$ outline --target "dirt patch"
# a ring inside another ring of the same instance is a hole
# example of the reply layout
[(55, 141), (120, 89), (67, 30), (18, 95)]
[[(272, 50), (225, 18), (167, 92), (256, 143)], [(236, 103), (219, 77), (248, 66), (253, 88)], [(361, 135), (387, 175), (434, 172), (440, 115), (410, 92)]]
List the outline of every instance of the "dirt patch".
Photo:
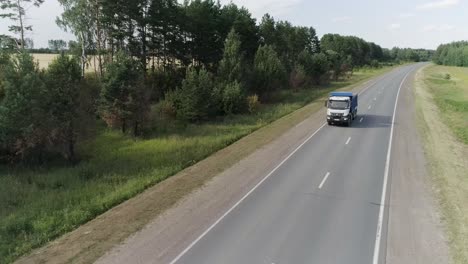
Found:
[(442, 121), (443, 116), (435, 104), (433, 96), (426, 85), (425, 82), (427, 68), (417, 73), (416, 79), (416, 99), (417, 105), (418, 125), (423, 136), (425, 145), (425, 154), (429, 161), (429, 167), (432, 177), (433, 182), (432, 187), (438, 199), (442, 213), (443, 220), (449, 239), (449, 243), (454, 262), (462, 264), (468, 263), (468, 154), (468, 147), (457, 139), (449, 128)]
[[(321, 125), (324, 121), (323, 100), (319, 100), (249, 135), (206, 159), (149, 189), (140, 195), (112, 209), (95, 219), (18, 261), (18, 263), (92, 263), (106, 252), (146, 226), (141, 232), (147, 232), (151, 230), (160, 234), (161, 243), (152, 241), (148, 250), (152, 252), (158, 252), (161, 260), (170, 255), (168, 251), (176, 251), (191, 239), (195, 230), (203, 229), (210, 220), (215, 218), (221, 212), (250, 186), (259, 180), (265, 169), (275, 165), (277, 160), (286, 155), (299, 143), (312, 132), (310, 130)], [(238, 163), (243, 163), (256, 168), (257, 173), (247, 174), (240, 173), (234, 176), (242, 175), (246, 177), (229, 177), (222, 172)], [(264, 151), (263, 159), (242, 159), (257, 151)], [(196, 220), (190, 217), (195, 209), (203, 217)], [(361, 83), (345, 88), (358, 90), (365, 87)], [(172, 239), (170, 234), (175, 231), (181, 233), (177, 239)], [(214, 187), (212, 192), (205, 192), (209, 185)], [(154, 218), (156, 221), (147, 226)], [(222, 180), (228, 178), (229, 182)], [(183, 230), (177, 228), (181, 226)]]

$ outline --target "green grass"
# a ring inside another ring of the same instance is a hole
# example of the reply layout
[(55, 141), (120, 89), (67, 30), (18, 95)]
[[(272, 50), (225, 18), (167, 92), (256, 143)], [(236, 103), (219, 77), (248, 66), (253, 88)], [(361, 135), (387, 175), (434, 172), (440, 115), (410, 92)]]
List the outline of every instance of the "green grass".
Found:
[[(434, 66), (427, 69), (427, 74), (429, 77), (424, 81), (434, 96), (434, 99), (443, 116), (444, 121), (451, 129), (458, 138), (458, 139), (468, 145), (468, 68), (452, 67), (438, 66)], [(450, 80), (445, 79), (446, 74), (450, 74)]]
[(79, 153), (85, 159), (76, 167), (22, 168), (0, 167), (0, 263), (8, 263), (53, 239), (76, 228), (116, 205), (132, 197), (150, 187), (260, 128), (306, 105), (312, 101), (323, 96), (330, 91), (348, 86), (384, 72), (388, 69), (358, 71), (349, 81), (333, 83), (327, 87), (301, 90), (297, 92), (283, 91), (276, 95), (279, 103), (264, 105), (255, 115), (236, 115), (208, 123), (184, 125), (160, 119), (156, 120), (151, 135), (143, 139), (135, 140), (116, 131), (101, 129), (96, 138), (80, 146)]
[[(452, 257), (453, 263), (468, 264), (468, 163), (466, 158), (468, 154), (468, 106), (468, 68), (437, 66), (433, 65), (423, 69), (416, 82), (416, 103), (418, 111), (419, 128), (423, 136), (428, 168), (431, 174), (432, 188), (439, 204), (440, 211)], [(448, 74), (452, 75), (450, 80), (443, 78)]]

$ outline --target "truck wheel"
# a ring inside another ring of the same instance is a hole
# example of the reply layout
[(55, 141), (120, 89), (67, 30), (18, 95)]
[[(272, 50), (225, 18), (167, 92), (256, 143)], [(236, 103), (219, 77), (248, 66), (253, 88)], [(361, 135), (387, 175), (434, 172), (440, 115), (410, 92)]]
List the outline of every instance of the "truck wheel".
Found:
[(327, 122), (329, 126), (333, 125), (331, 124), (333, 123), (329, 121)]

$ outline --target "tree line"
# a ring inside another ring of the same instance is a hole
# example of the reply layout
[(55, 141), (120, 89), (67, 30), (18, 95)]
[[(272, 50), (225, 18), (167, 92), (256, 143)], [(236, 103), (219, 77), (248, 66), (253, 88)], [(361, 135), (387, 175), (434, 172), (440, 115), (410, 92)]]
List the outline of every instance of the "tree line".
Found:
[(459, 42), (454, 42), (447, 44), (443, 44), (438, 47), (433, 57), (433, 61), (437, 64), (442, 65), (455, 66), (464, 67), (468, 67), (468, 41), (457, 41)]
[[(34, 160), (41, 162), (60, 154), (72, 163), (77, 162), (76, 145), (89, 134), (96, 122), (103, 121), (108, 127), (117, 129), (136, 137), (143, 134), (150, 120), (151, 107), (156, 104), (160, 105), (162, 114), (180, 122), (200, 122), (234, 114), (247, 114), (255, 112), (259, 105), (273, 101), (276, 91), (315, 87), (350, 75), (355, 67), (371, 66), (378, 67), (380, 63), (398, 60), (420, 60), (423, 55), (413, 56), (418, 51), (397, 49), (389, 50), (356, 37), (327, 34), (320, 39), (313, 27), (296, 26), (287, 21), (276, 20), (267, 14), (257, 23), (248, 10), (232, 3), (224, 6), (212, 0), (185, 1), (181, 4), (174, 0), (59, 0), (65, 11), (56, 21), (59, 26), (74, 33), (78, 41), (69, 43), (69, 49), (73, 56), (60, 55), (46, 70), (41, 70), (27, 51), (22, 32), (15, 45), (1, 49), (0, 66), (0, 157), (3, 161)], [(22, 4), (31, 0), (14, 1), (0, 0), (10, 2), (4, 8), (19, 11), (17, 16), (25, 16)], [(50, 49), (64, 50), (66, 42), (52, 39)], [(96, 61), (94, 74), (85, 74), (91, 59)], [(12, 51), (17, 51), (18, 55), (11, 55)], [(38, 6), (43, 1), (34, 1)]]

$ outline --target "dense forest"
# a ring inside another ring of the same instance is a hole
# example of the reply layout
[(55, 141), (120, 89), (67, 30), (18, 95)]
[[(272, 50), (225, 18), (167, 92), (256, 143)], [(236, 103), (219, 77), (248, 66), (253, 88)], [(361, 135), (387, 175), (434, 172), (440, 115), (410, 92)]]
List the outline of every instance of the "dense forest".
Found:
[(433, 56), (433, 60), (436, 64), (443, 65), (453, 66), (468, 67), (468, 41), (461, 41), (457, 42), (453, 42), (448, 44), (444, 44), (440, 45)]
[[(389, 50), (354, 36), (342, 36), (335, 34), (325, 34), (320, 40), (314, 27), (295, 26), (287, 21), (280, 21), (267, 14), (258, 22), (249, 11), (232, 3), (227, 5), (211, 0), (196, 0), (179, 3), (175, 0), (139, 0), (133, 1), (117, 0), (58, 0), (65, 10), (57, 20), (58, 26), (75, 34), (77, 41), (66, 43), (61, 40), (50, 40), (48, 50), (76, 55), (60, 56), (45, 70), (40, 70), (27, 50), (33, 46), (24, 36), (24, 31), (31, 30), (30, 26), (23, 25), (10, 28), (19, 38), (2, 36), (0, 43), (2, 53), (0, 59), (0, 159), (5, 162), (31, 160), (42, 163), (49, 157), (59, 154), (73, 163), (77, 162), (76, 145), (98, 118), (108, 126), (137, 137), (145, 134), (152, 106), (160, 104), (163, 114), (180, 122), (201, 122), (235, 114), (254, 112), (258, 105), (274, 100), (274, 94), (280, 90), (319, 86), (350, 75), (356, 67), (378, 67), (384, 62), (430, 60), (431, 51), (393, 48)], [(12, 13), (2, 17), (20, 22), (25, 15), (24, 1), (1, 1), (10, 3), (1, 7)], [(93, 74), (84, 74), (92, 59), (98, 66)], [(35, 0), (38, 7), (43, 1)]]

